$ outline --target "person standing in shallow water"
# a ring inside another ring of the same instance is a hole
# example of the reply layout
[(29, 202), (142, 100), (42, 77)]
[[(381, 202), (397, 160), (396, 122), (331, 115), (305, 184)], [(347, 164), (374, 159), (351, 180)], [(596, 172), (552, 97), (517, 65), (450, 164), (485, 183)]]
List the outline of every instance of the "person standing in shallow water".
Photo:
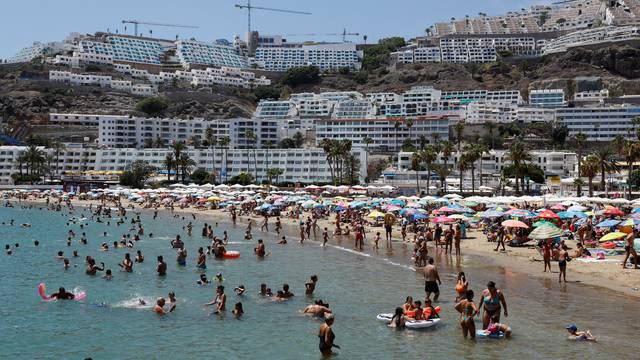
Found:
[(426, 300), (431, 300), (431, 295), (433, 292), (434, 296), (433, 302), (437, 302), (439, 297), (439, 283), (441, 286), (441, 282), (437, 268), (434, 264), (434, 259), (430, 256), (427, 266), (424, 267), (425, 285)]
[(334, 347), (340, 349), (340, 347), (334, 343), (335, 335), (331, 327), (334, 322), (334, 315), (330, 313), (325, 315), (325, 322), (320, 327), (318, 335), (319, 339), (319, 350), (323, 356), (331, 356), (333, 353), (332, 348)]

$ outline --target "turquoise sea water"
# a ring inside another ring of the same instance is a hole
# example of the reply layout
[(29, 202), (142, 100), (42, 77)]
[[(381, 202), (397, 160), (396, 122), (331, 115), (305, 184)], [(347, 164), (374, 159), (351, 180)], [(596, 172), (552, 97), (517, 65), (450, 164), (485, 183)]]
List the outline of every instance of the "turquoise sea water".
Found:
[[(423, 299), (423, 279), (401, 261), (383, 254), (368, 256), (347, 250), (350, 240), (341, 245), (322, 249), (316, 242), (300, 246), (293, 238), (285, 247), (276, 245), (275, 236), (254, 231), (255, 238), (264, 238), (271, 255), (264, 260), (257, 260), (252, 254), (255, 243), (242, 240), (243, 229), (220, 225), (215, 231), (219, 237), (226, 228), (232, 241), (227, 249), (241, 251), (240, 260), (208, 260), (207, 276), (211, 279), (219, 272), (224, 274), (228, 313), (222, 316), (210, 315), (211, 309), (201, 305), (214, 298), (214, 286), (200, 287), (195, 284), (199, 273), (194, 267), (197, 248), (209, 244), (199, 236), (202, 224), (208, 220), (201, 215), (194, 222), (194, 237), (188, 238), (182, 228), (188, 221), (161, 214), (154, 222), (148, 212), (141, 215), (146, 233), (154, 233), (153, 240), (146, 236), (133, 248), (98, 252), (99, 244), (104, 241), (111, 243), (128, 231), (130, 219), (120, 227), (92, 222), (83, 231), (78, 225), (64, 226), (69, 216), (81, 216), (82, 209), (72, 215), (36, 209), (0, 208), (0, 221), (30, 222), (32, 227), (0, 226), (0, 245), (20, 243), (13, 255), (0, 258), (0, 359), (81, 359), (90, 355), (94, 359), (181, 359), (204, 358), (227, 359), (319, 359), (317, 332), (320, 322), (300, 314), (300, 310), (317, 298), (328, 301), (336, 316), (336, 343), (342, 347), (339, 357), (347, 359), (392, 358), (483, 358), (536, 359), (613, 357), (634, 358), (631, 354), (640, 350), (638, 343), (637, 300), (572, 283), (563, 289), (553, 282), (536, 280), (495, 266), (481, 263), (478, 258), (463, 257), (460, 263), (448, 257), (438, 257), (443, 280), (441, 300), (443, 322), (435, 331), (394, 331), (376, 321), (375, 314), (391, 311), (408, 295)], [(488, 279), (494, 280), (506, 293), (511, 315), (505, 320), (515, 329), (512, 340), (466, 341), (462, 338), (453, 309), (453, 275), (460, 267), (467, 272), (474, 290), (479, 293)], [(37, 296), (36, 287), (39, 282), (46, 282), (49, 294), (60, 286), (83, 289), (88, 295), (84, 302), (44, 302)], [(151, 301), (174, 290), (179, 302), (176, 312), (161, 318), (147, 308), (135, 308), (138, 297)], [(589, 328), (599, 337), (599, 343), (575, 343), (566, 340), (564, 326), (572, 321)], [(276, 303), (256, 295), (262, 281), (276, 291), (286, 281), (297, 296), (285, 303)], [(115, 272), (113, 281), (85, 275), (84, 258), (89, 254)], [(183, 235), (189, 254), (186, 267), (177, 266), (169, 241), (177, 234)], [(117, 265), (128, 251), (133, 257), (139, 248), (146, 255), (145, 264), (135, 264), (133, 274), (120, 272)], [(69, 259), (75, 267), (65, 271), (55, 256), (59, 249), (68, 257), (75, 248), (81, 257)], [(156, 255), (163, 255), (168, 264), (168, 276), (162, 280), (155, 275)], [(313, 299), (304, 296), (304, 284), (313, 273), (320, 279)], [(230, 311), (235, 301), (242, 301), (246, 315), (239, 320), (231, 316)], [(231, 290), (242, 283), (249, 290), (239, 299)], [(65, 246), (69, 228), (78, 234), (71, 247)], [(86, 232), (90, 243), (82, 246), (78, 241), (82, 231)], [(32, 244), (35, 239), (41, 241), (38, 249)], [(108, 307), (91, 306), (97, 303), (107, 303)], [(397, 252), (406, 251), (397, 244)]]

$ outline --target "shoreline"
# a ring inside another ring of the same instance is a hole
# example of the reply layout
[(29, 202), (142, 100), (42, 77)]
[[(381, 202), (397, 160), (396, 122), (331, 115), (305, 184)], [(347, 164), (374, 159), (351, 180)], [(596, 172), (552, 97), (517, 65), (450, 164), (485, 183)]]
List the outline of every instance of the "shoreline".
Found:
[[(552, 273), (545, 273), (540, 270), (543, 265), (542, 261), (536, 261), (536, 256), (531, 254), (532, 249), (528, 247), (507, 247), (507, 252), (493, 251), (495, 244), (485, 241), (483, 233), (475, 229), (468, 229), (467, 238), (461, 241), (462, 256), (470, 256), (476, 260), (497, 266), (528, 277), (557, 284), (558, 269), (557, 262), (552, 261)], [(567, 274), (570, 285), (575, 284), (610, 290), (625, 296), (640, 298), (640, 276), (633, 276), (637, 270), (627, 268), (621, 272), (621, 263), (623, 256), (608, 257), (620, 261), (597, 263), (574, 260), (568, 265)], [(364, 251), (353, 250), (364, 254), (394, 262), (415, 270), (413, 261), (404, 254), (411, 253), (413, 244), (409, 242), (403, 243), (399, 236), (399, 229), (395, 228), (393, 240), (394, 251), (389, 253), (385, 247), (384, 240), (380, 242), (378, 251), (372, 248), (371, 241), (376, 231), (384, 232), (383, 228), (373, 228), (369, 226)], [(228, 212), (217, 210), (200, 210), (189, 207), (183, 208), (175, 207), (173, 213), (196, 214), (196, 220), (211, 223), (217, 222), (232, 225)], [(289, 246), (299, 242), (297, 220), (280, 215), (282, 226), (281, 234), (287, 237)], [(328, 245), (351, 250), (354, 240), (352, 235), (341, 235), (337, 237), (330, 235)], [(262, 232), (259, 228), (262, 218), (257, 216), (237, 215), (236, 227), (243, 227), (249, 218), (254, 220), (253, 235), (256, 240)], [(101, 205), (100, 200), (82, 200), (72, 199), (72, 205), (78, 206)], [(139, 207), (139, 204), (121, 198), (122, 205), (126, 208), (131, 205), (135, 207), (133, 211), (155, 211), (155, 209)], [(8, 200), (17, 203), (28, 203), (45, 205), (45, 199), (28, 199), (19, 201), (13, 198)], [(329, 219), (318, 219), (318, 225), (322, 229), (326, 226), (332, 234), (333, 222)], [(314, 239), (313, 233), (307, 241), (316, 244), (321, 244), (321, 229)], [(272, 230), (276, 221), (272, 219), (269, 223), (271, 227), (267, 233), (273, 236), (279, 236)], [(157, 212), (172, 212), (168, 209), (160, 206)], [(441, 249), (429, 246), (430, 254)], [(436, 259), (440, 256), (456, 256), (440, 254)]]

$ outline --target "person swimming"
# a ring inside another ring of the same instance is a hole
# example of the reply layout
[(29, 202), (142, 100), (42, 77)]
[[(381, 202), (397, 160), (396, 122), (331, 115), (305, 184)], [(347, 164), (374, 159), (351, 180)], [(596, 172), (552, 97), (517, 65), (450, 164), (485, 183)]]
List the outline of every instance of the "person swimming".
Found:
[(244, 294), (245, 290), (246, 290), (244, 285), (240, 284), (242, 285), (240, 285), (234, 289), (234, 292), (237, 294), (235, 295), (242, 296)]
[(165, 315), (169, 313), (174, 311), (176, 307), (175, 303), (170, 307), (168, 313), (164, 308), (165, 303), (166, 305), (166, 300), (163, 298), (159, 298), (156, 302), (156, 304), (153, 309), (154, 312), (159, 315)]
[(575, 324), (571, 324), (566, 327), (567, 330), (569, 334), (568, 340), (592, 341), (595, 342), (596, 338), (590, 333), (590, 329), (584, 332), (578, 331), (577, 327)]
[(234, 305), (234, 309), (232, 310), (232, 314), (237, 318), (241, 317), (244, 313), (242, 303), (240, 302), (238, 302)]
[(76, 296), (72, 293), (66, 291), (64, 287), (60, 287), (57, 292), (50, 295), (49, 297), (54, 299), (63, 300), (73, 300)]
[(200, 279), (196, 282), (197, 284), (202, 286), (207, 285), (211, 283), (211, 281), (207, 279), (206, 274), (202, 273), (201, 275), (200, 273)]

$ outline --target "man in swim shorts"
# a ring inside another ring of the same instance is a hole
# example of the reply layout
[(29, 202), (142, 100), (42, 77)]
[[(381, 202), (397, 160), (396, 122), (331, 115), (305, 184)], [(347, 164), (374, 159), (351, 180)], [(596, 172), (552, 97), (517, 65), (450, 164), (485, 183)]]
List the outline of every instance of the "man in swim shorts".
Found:
[(429, 258), (427, 266), (426, 265), (424, 269), (425, 283), (425, 288), (426, 298), (425, 302), (431, 300), (431, 295), (433, 292), (434, 296), (433, 301), (437, 301), (439, 297), (439, 284), (441, 284), (437, 268), (434, 264), (434, 258)]

